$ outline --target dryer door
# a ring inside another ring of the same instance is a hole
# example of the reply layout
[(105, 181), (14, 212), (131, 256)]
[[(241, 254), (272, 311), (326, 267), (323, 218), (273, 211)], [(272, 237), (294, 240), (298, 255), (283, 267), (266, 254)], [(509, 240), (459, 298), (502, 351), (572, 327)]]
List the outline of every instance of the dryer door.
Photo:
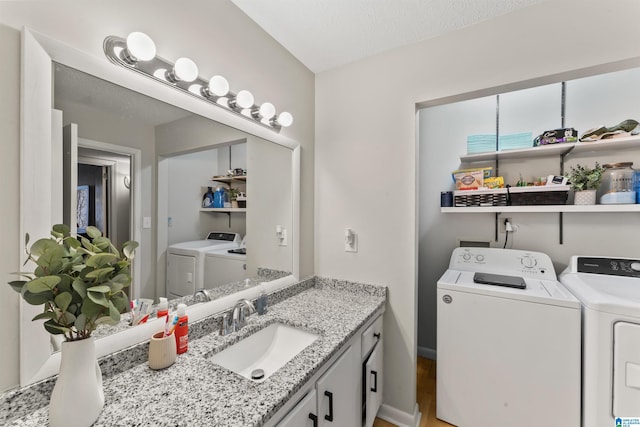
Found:
[(195, 286), (194, 281), (196, 277), (196, 258), (193, 256), (188, 256), (169, 253), (167, 256), (167, 292), (172, 297), (177, 297), (191, 295), (195, 294)]
[(640, 417), (640, 325), (626, 322), (617, 322), (614, 326), (613, 400), (613, 417)]

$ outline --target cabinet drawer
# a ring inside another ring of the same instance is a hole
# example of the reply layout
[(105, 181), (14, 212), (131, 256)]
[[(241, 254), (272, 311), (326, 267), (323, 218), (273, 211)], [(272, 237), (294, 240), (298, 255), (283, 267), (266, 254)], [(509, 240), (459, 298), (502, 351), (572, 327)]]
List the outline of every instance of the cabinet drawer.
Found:
[(362, 358), (366, 357), (373, 347), (378, 340), (382, 338), (383, 321), (383, 317), (381, 314), (362, 334), (362, 345), (361, 356)]

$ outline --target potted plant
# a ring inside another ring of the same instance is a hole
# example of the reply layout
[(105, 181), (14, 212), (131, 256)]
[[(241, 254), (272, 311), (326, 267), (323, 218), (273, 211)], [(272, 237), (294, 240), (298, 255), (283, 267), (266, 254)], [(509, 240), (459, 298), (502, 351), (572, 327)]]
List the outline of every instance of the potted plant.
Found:
[(230, 187), (228, 190), (229, 194), (229, 199), (231, 203), (231, 207), (234, 208), (238, 208), (238, 205), (237, 198), (240, 192), (237, 188)]
[[(89, 238), (71, 236), (68, 225), (59, 224), (52, 227), (51, 238), (39, 239), (26, 249), (28, 257), (25, 263), (34, 262), (36, 266), (32, 273), (19, 273), (26, 279), (9, 282), (28, 304), (43, 306), (43, 311), (32, 320), (45, 320), (44, 327), (49, 333), (64, 335), (61, 364), (57, 381), (52, 393), (49, 412), (50, 426), (89, 426), (98, 418), (104, 404), (101, 373), (97, 361), (92, 333), (101, 323), (118, 323), (121, 313), (129, 310), (129, 300), (125, 290), (131, 283), (130, 264), (138, 243), (133, 241), (125, 242), (120, 252), (96, 227), (88, 226), (86, 232)], [(25, 247), (30, 242), (27, 233)]]
[(596, 192), (600, 185), (603, 176), (604, 168), (596, 161), (594, 168), (585, 167), (579, 164), (570, 168), (570, 171), (567, 177), (572, 188), (575, 192), (574, 204), (579, 205), (593, 205), (596, 201)]

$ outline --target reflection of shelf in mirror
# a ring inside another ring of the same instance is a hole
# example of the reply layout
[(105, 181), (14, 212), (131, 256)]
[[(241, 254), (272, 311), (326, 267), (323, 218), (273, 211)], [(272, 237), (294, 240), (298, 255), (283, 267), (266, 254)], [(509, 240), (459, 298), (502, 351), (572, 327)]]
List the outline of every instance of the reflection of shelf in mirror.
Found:
[(201, 213), (202, 212), (215, 212), (232, 213), (236, 212), (239, 213), (246, 212), (247, 208), (200, 208)]
[(628, 204), (624, 205), (590, 205), (586, 206), (580, 205), (537, 205), (515, 206), (468, 207), (451, 207), (441, 208), (441, 213), (515, 213), (519, 212), (526, 213), (601, 213), (640, 212), (640, 204)]
[(212, 180), (210, 181), (226, 183), (230, 183), (234, 181), (241, 181), (246, 182), (248, 176), (244, 175), (242, 176), (224, 177), (212, 178)]
[(557, 155), (562, 155), (570, 151), (574, 154), (592, 152), (606, 150), (640, 148), (640, 136), (632, 136), (634, 137), (614, 138), (591, 142), (561, 143), (521, 149), (508, 150), (502, 151), (471, 154), (464, 154), (460, 156), (460, 161), (465, 162), (494, 161), (498, 159), (530, 158), (537, 157), (543, 157)]

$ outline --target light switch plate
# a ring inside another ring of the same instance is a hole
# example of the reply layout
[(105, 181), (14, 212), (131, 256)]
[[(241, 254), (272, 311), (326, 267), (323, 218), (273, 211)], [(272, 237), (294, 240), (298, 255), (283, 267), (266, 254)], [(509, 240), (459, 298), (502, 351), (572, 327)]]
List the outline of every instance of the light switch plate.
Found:
[(151, 217), (143, 217), (143, 228), (146, 229), (150, 229), (151, 227)]
[(344, 251), (347, 252), (358, 252), (358, 236), (356, 232), (351, 231), (352, 235), (352, 239), (350, 244), (347, 240), (345, 235)]

